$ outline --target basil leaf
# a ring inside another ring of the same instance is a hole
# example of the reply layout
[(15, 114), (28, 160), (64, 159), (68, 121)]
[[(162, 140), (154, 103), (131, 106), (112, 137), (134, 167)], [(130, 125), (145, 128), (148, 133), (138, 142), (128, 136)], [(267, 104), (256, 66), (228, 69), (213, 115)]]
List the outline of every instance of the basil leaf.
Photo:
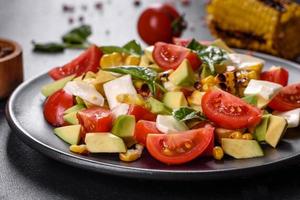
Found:
[(123, 46), (124, 50), (125, 49), (132, 54), (142, 55), (142, 50), (141, 45), (136, 42), (135, 40), (132, 40), (130, 41)]
[(80, 44), (85, 43), (87, 39), (91, 34), (91, 27), (88, 25), (83, 25), (81, 26), (73, 29), (64, 35), (63, 35), (62, 39), (64, 43), (75, 44)]
[(63, 52), (65, 48), (65, 46), (63, 44), (50, 42), (51, 43), (37, 43), (33, 42), (34, 47), (33, 50), (33, 51), (38, 52), (50, 53), (54, 53)]
[(220, 48), (215, 46), (206, 46), (201, 44), (194, 39), (188, 44), (187, 48), (188, 48), (196, 52), (200, 59), (202, 60), (203, 64), (207, 65), (209, 68), (211, 73), (214, 74), (216, 73), (216, 68), (215, 70), (216, 65), (220, 64), (224, 61), (228, 60), (229, 58), (227, 52)]
[(122, 47), (116, 46), (104, 46), (100, 47), (100, 48), (104, 54), (110, 54), (114, 52), (123, 53), (132, 54), (141, 55), (142, 53), (142, 49), (140, 45), (134, 40), (131, 41), (127, 43)]
[(172, 112), (173, 117), (177, 120), (180, 121), (185, 121), (193, 119), (205, 120), (207, 119), (203, 116), (202, 116), (200, 112), (188, 107), (182, 107), (178, 109), (177, 109)]

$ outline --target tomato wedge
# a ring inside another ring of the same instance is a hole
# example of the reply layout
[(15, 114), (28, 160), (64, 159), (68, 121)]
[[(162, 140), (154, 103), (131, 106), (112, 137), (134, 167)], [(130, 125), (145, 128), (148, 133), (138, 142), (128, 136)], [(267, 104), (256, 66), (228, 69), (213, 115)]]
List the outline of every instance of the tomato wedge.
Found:
[(268, 106), (274, 110), (281, 111), (281, 112), (288, 111), (293, 109), (300, 108), (300, 83), (296, 83), (285, 87), (281, 89), (281, 90), (271, 101), (268, 105)]
[(134, 136), (136, 141), (141, 144), (146, 145), (146, 139), (148, 134), (160, 134), (160, 133), (156, 127), (156, 122), (144, 120), (140, 120), (136, 123)]
[(187, 46), (191, 41), (193, 39), (187, 39), (174, 37), (173, 38), (172, 40), (173, 44), (180, 46), (187, 47)]
[(147, 136), (146, 145), (147, 149), (152, 156), (156, 159), (164, 163), (169, 164), (182, 164), (190, 161), (194, 159), (203, 154), (210, 144), (213, 139), (214, 132), (214, 128), (210, 127), (205, 127), (207, 128), (202, 128), (198, 129), (190, 130), (178, 133), (168, 134), (150, 134)]
[(145, 120), (154, 121), (156, 120), (156, 116), (158, 115), (154, 114), (147, 109), (141, 106), (132, 104), (132, 105), (129, 106), (128, 115), (134, 115), (136, 120), (136, 121), (143, 120), (141, 119)]
[(45, 118), (51, 125), (56, 126), (60, 126), (64, 124), (63, 113), (65, 110), (73, 106), (74, 104), (72, 95), (66, 92), (62, 89), (49, 96), (45, 102), (44, 107), (44, 116)]
[(206, 92), (202, 99), (202, 108), (205, 115), (208, 119), (223, 128), (232, 129), (246, 128), (254, 126), (258, 124), (261, 120), (262, 114), (261, 110), (245, 102), (241, 99), (231, 94), (221, 90), (215, 89), (214, 90), (210, 90)]
[(99, 48), (95, 45), (93, 45), (90, 47), (84, 52), (76, 58), (70, 62), (61, 67), (58, 67), (54, 68), (48, 72), (49, 76), (55, 80), (57, 80), (70, 75), (75, 74), (77, 75), (75, 76), (79, 76), (88, 71), (97, 72), (99, 67), (99, 62), (102, 55), (102, 53)]
[(261, 80), (264, 80), (280, 84), (283, 86), (286, 86), (288, 83), (289, 74), (287, 70), (281, 67), (273, 67), (268, 71), (262, 72), (260, 76)]
[(97, 107), (93, 108), (91, 108), (84, 110), (78, 112), (77, 115), (79, 122), (84, 128), (84, 133), (82, 134), (82, 138), (84, 138), (86, 132), (108, 132), (112, 129), (113, 116), (110, 110), (105, 108)]

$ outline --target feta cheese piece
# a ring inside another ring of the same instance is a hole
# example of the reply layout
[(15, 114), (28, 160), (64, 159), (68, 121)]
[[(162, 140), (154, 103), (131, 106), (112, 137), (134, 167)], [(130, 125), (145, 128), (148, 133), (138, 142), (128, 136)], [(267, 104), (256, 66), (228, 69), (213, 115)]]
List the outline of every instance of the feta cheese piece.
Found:
[(122, 103), (118, 102), (117, 97), (119, 94), (128, 94), (137, 95), (137, 93), (134, 87), (132, 82), (131, 75), (125, 75), (121, 77), (108, 82), (103, 85), (105, 95), (107, 99), (109, 106), (111, 110), (115, 107), (121, 104)]
[(156, 121), (156, 126), (159, 131), (163, 133), (173, 133), (177, 132), (184, 131), (188, 130), (188, 128), (184, 122), (178, 121), (172, 116), (170, 115), (158, 115)]
[(129, 109), (129, 105), (124, 103), (121, 104), (117, 106), (112, 109), (112, 113), (115, 120), (118, 116), (122, 115), (126, 115), (127, 114)]
[(275, 111), (271, 114), (278, 116), (284, 117), (287, 121), (288, 125), (288, 128), (291, 128), (298, 127), (300, 123), (300, 108), (298, 108), (296, 109), (284, 112), (281, 112)]
[(234, 64), (239, 68), (242, 69), (252, 69), (256, 71), (261, 71), (265, 63), (265, 61), (261, 59), (248, 55), (235, 53), (231, 53), (230, 55), (229, 53), (229, 57), (233, 63)]
[(96, 90), (94, 86), (87, 83), (83, 81), (70, 81), (65, 85), (64, 90), (69, 93), (75, 96), (77, 96), (84, 100), (88, 101), (88, 102), (98, 106), (103, 106), (104, 104), (104, 97)]
[(261, 108), (268, 104), (275, 95), (279, 92), (282, 87), (280, 84), (274, 83), (267, 81), (257, 80), (251, 79), (246, 88), (244, 92), (245, 97), (246, 96), (251, 95), (256, 95), (258, 99), (257, 101), (257, 105), (260, 109)]

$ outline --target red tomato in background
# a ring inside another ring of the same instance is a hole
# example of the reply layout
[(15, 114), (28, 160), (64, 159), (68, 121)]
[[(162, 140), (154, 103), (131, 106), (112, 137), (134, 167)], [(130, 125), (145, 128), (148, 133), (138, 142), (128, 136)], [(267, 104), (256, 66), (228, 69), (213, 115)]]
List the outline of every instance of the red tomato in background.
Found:
[(70, 75), (75, 74), (78, 76), (82, 75), (84, 73), (89, 72), (87, 71), (97, 72), (99, 67), (99, 63), (102, 56), (102, 52), (100, 50), (96, 45), (93, 45), (90, 47), (76, 58), (70, 62), (61, 67), (58, 67), (54, 68), (48, 72), (49, 76), (55, 80), (57, 80)]
[(145, 120), (154, 121), (156, 120), (156, 116), (158, 115), (154, 114), (147, 109), (141, 106), (132, 104), (132, 105), (129, 106), (128, 115), (134, 115), (137, 122), (138, 121), (142, 119)]
[(224, 91), (215, 89), (216, 90), (210, 90), (206, 92), (202, 99), (202, 106), (203, 112), (208, 119), (216, 124), (220, 127), (230, 129), (248, 128), (257, 125), (261, 120), (262, 114), (261, 110), (245, 102), (241, 99), (231, 94)]
[(268, 105), (268, 106), (274, 110), (281, 111), (281, 112), (288, 111), (293, 109), (300, 108), (300, 83), (296, 83), (285, 87), (281, 89), (281, 90), (271, 101)]
[(160, 134), (160, 133), (156, 127), (156, 122), (144, 120), (139, 120), (136, 124), (135, 128), (135, 132), (134, 136), (136, 141), (141, 144), (146, 145), (146, 139), (148, 134)]
[(84, 139), (86, 131), (87, 132), (108, 132), (112, 129), (113, 116), (110, 110), (105, 108), (97, 107), (93, 108), (91, 108), (84, 110), (78, 112), (77, 115), (79, 122), (84, 128), (84, 132), (82, 136)]
[(173, 36), (178, 37), (180, 36), (182, 32), (186, 27), (186, 23), (174, 7), (168, 4), (158, 4), (149, 7), (143, 11), (138, 20), (137, 29), (138, 27), (138, 32), (140, 36), (147, 44), (151, 45), (158, 41), (171, 42), (173, 37)]
[(201, 61), (195, 53), (184, 47), (178, 46), (173, 44), (169, 44), (161, 42), (157, 42), (154, 46), (154, 49), (152, 53), (153, 58), (158, 65), (165, 70), (174, 69), (176, 69), (182, 62), (185, 58), (188, 59), (191, 65), (193, 70), (197, 69), (201, 65)]
[(156, 159), (164, 163), (169, 164), (180, 164), (188, 162), (196, 158), (204, 153), (211, 143), (213, 139), (214, 133), (214, 128), (210, 127), (195, 129), (182, 132), (178, 133), (168, 134), (150, 134), (147, 136), (146, 145), (147, 149), (152, 156)]
[(44, 104), (44, 116), (45, 118), (51, 125), (56, 126), (60, 126), (64, 124), (63, 113), (65, 110), (73, 106), (74, 104), (72, 95), (66, 92), (62, 89), (53, 94), (47, 98)]
[(268, 81), (280, 84), (283, 86), (286, 86), (288, 83), (289, 74), (287, 70), (281, 67), (272, 67), (269, 71), (265, 71), (261, 73), (260, 78), (262, 80)]

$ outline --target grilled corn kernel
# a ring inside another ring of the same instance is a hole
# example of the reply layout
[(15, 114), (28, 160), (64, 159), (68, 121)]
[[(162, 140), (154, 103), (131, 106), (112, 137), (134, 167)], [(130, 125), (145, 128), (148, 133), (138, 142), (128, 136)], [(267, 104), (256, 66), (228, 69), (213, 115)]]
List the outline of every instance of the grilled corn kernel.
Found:
[(127, 153), (120, 153), (119, 156), (120, 160), (127, 162), (131, 162), (136, 160), (141, 157), (142, 152), (144, 147), (142, 146), (144, 145), (136, 144), (135, 147), (135, 149), (130, 149), (125, 152)]
[(253, 138), (252, 134), (250, 133), (246, 133), (242, 135), (242, 139), (248, 140), (252, 140)]
[(232, 132), (229, 136), (229, 138), (236, 139), (241, 139), (242, 137), (242, 133), (239, 131), (236, 131)]
[(86, 145), (71, 145), (69, 148), (71, 152), (79, 154), (84, 154), (88, 153), (88, 151), (86, 147)]
[(121, 54), (119, 53), (115, 52), (111, 54), (107, 54), (103, 55), (100, 61), (100, 67), (103, 68), (107, 68), (117, 66), (119, 66), (123, 64), (123, 58)]
[(221, 160), (222, 159), (224, 155), (224, 151), (223, 150), (220, 146), (215, 146), (213, 149), (213, 155), (214, 159), (219, 160)]
[(132, 104), (139, 105), (143, 106), (145, 103), (145, 102), (141, 95), (137, 94), (138, 95), (128, 94), (120, 94), (116, 97), (117, 99), (120, 103)]
[(140, 61), (140, 56), (132, 55), (130, 55), (126, 57), (125, 61), (125, 65), (139, 65)]
[(201, 80), (202, 88), (203, 91), (207, 91), (208, 90), (212, 87), (216, 86), (217, 84), (216, 80), (214, 76), (211, 75)]

